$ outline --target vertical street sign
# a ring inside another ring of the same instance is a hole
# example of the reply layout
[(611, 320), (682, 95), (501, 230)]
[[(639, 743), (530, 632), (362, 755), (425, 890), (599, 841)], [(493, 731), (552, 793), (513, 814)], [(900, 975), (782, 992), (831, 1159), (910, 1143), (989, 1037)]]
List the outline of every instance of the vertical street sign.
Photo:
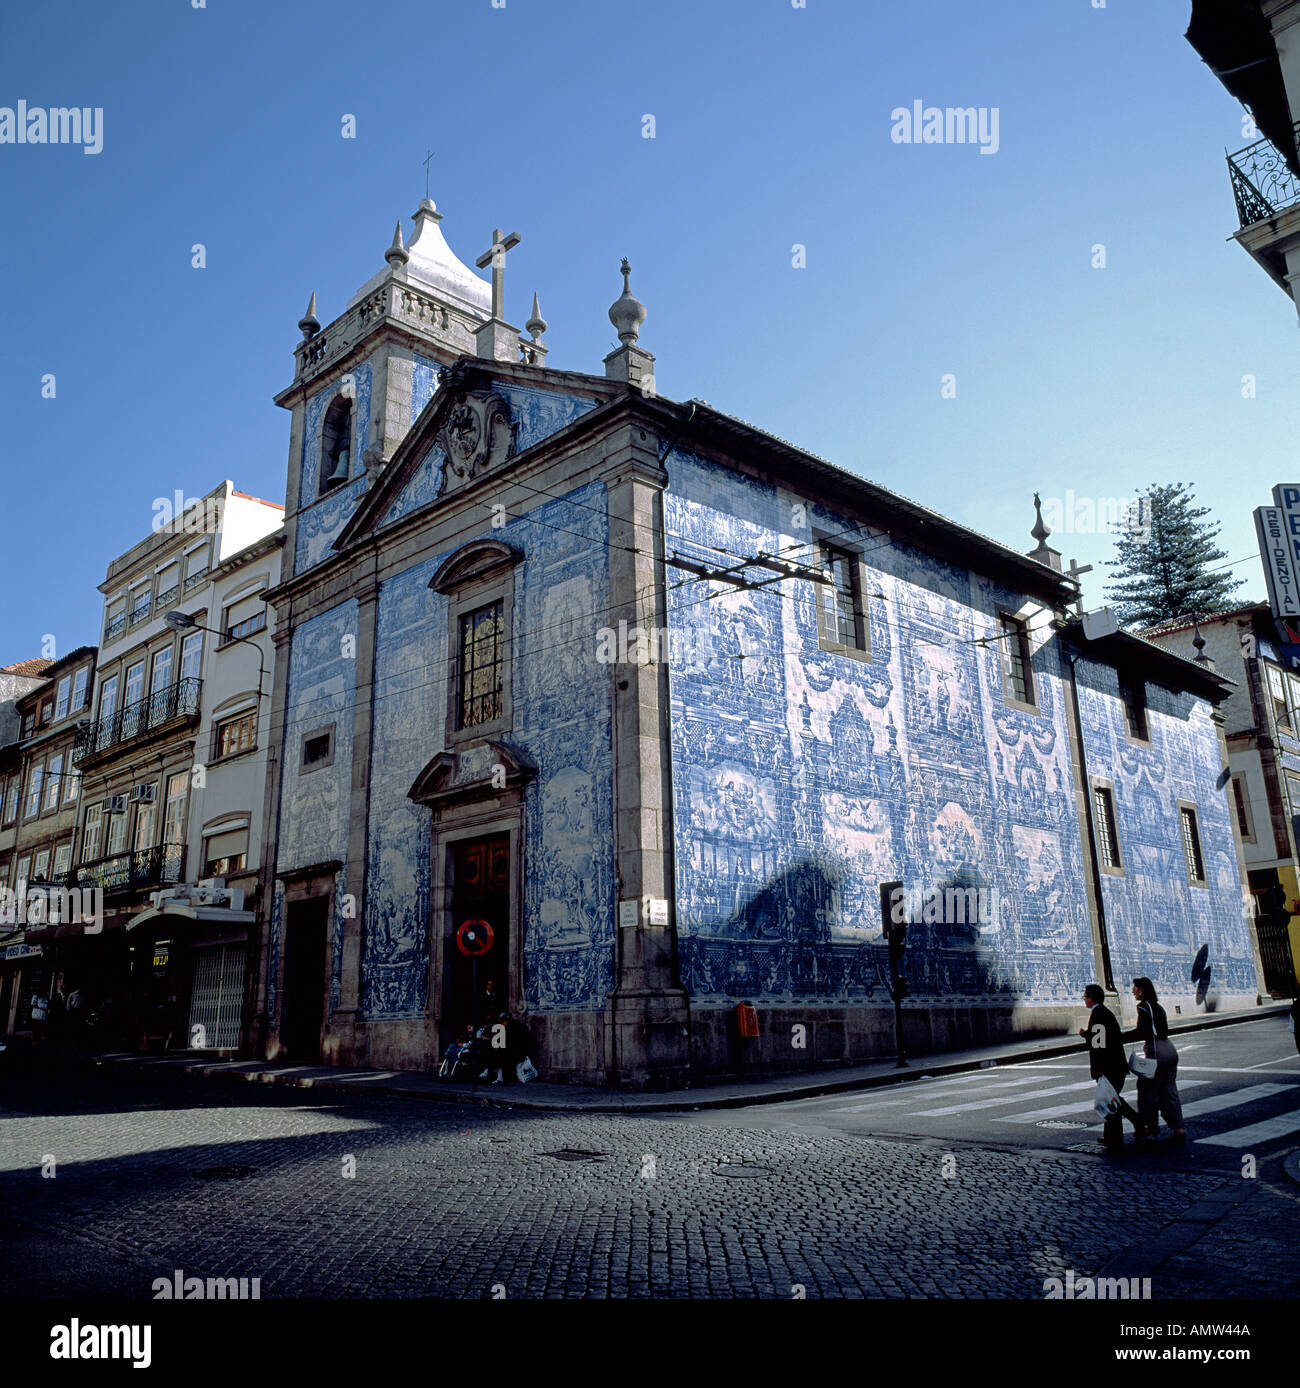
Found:
[(1300, 618), (1300, 583), (1297, 576), (1300, 559), (1300, 488), (1278, 487), (1274, 489), (1275, 499), (1281, 494), (1295, 494), (1295, 508), (1292, 512), (1281, 506), (1256, 508), (1254, 515), (1261, 556), (1267, 582), (1269, 602), (1274, 618)]

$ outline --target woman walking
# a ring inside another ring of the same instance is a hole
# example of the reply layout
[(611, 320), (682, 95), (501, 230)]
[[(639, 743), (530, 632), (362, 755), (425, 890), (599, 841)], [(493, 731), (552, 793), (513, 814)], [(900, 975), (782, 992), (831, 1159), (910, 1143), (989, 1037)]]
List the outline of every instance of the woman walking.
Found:
[(1153, 1141), (1157, 1135), (1159, 1113), (1171, 1129), (1167, 1141), (1176, 1144), (1185, 1143), (1187, 1139), (1176, 1081), (1178, 1054), (1169, 1038), (1166, 1011), (1160, 1006), (1155, 986), (1148, 977), (1133, 979), (1132, 992), (1137, 1004), (1137, 1025), (1133, 1030), (1124, 1034), (1122, 1040), (1143, 1042), (1145, 1057), (1156, 1060), (1156, 1072), (1151, 1078), (1138, 1077), (1138, 1112), (1143, 1124), (1136, 1134), (1138, 1141)]

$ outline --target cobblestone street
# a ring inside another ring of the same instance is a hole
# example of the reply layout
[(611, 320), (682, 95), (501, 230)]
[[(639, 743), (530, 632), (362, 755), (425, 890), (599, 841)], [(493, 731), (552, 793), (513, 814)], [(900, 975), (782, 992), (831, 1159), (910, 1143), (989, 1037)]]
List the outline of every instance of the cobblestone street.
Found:
[(1127, 1250), (1148, 1245), (1193, 1206), (1199, 1238), (1153, 1271), (1153, 1296), (1295, 1296), (1300, 1283), (1291, 1251), (1300, 1232), (1300, 1201), (1280, 1170), (1249, 1182), (1229, 1174), (1114, 1165), (1082, 1153), (999, 1150), (915, 1140), (791, 1133), (652, 1116), (540, 1114), (377, 1098), (319, 1097), (258, 1086), (122, 1072), (10, 1054), (0, 1109), (0, 1210), (14, 1255), (0, 1261), (0, 1291), (5, 1297), (86, 1294), (150, 1298), (154, 1279), (173, 1275), (260, 1278), (261, 1297), (763, 1298), (923, 1298), (1042, 1298), (1044, 1278), (1092, 1275)]

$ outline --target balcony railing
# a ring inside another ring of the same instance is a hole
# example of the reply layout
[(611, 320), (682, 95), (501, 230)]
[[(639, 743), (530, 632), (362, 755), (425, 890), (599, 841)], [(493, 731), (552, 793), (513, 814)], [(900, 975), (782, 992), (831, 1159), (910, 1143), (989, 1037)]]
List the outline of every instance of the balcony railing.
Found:
[(204, 584), (207, 580), (209, 570), (205, 568), (189, 575), (184, 579), (182, 590), (184, 594), (188, 594)]
[(127, 614), (123, 613), (108, 623), (104, 632), (104, 641), (109, 642), (126, 630), (127, 622)]
[[(1282, 152), (1269, 139), (1262, 139), (1228, 157), (1230, 175), (1241, 227), (1246, 227), (1274, 216), (1279, 212), (1300, 202), (1300, 179), (1287, 162)], [(1300, 123), (1292, 131), (1293, 151), (1300, 150)]]
[(75, 763), (83, 763), (104, 753), (139, 740), (179, 719), (197, 717), (199, 713), (202, 681), (196, 677), (181, 679), (156, 691), (146, 698), (127, 704), (107, 717), (78, 726), (72, 756)]
[(165, 591), (158, 594), (153, 605), (157, 611), (165, 611), (169, 609), (174, 601), (178, 597), (180, 590), (179, 583), (173, 585)]
[(151, 601), (147, 598), (130, 611), (129, 618), (129, 625), (133, 626), (137, 625), (145, 620), (149, 617), (151, 610)]
[(65, 885), (69, 888), (100, 889), (106, 892), (153, 890), (183, 880), (185, 849), (183, 844), (163, 844), (144, 849), (111, 855), (78, 865), (60, 879), (57, 885)]

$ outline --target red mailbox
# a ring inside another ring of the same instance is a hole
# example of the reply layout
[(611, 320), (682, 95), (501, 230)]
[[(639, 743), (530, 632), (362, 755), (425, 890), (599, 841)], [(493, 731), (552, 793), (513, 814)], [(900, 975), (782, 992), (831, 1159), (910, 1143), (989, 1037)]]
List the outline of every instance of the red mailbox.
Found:
[(741, 1038), (757, 1038), (759, 1034), (757, 1010), (754, 1005), (748, 1002), (740, 1002), (736, 1008), (736, 1014), (738, 1033)]

